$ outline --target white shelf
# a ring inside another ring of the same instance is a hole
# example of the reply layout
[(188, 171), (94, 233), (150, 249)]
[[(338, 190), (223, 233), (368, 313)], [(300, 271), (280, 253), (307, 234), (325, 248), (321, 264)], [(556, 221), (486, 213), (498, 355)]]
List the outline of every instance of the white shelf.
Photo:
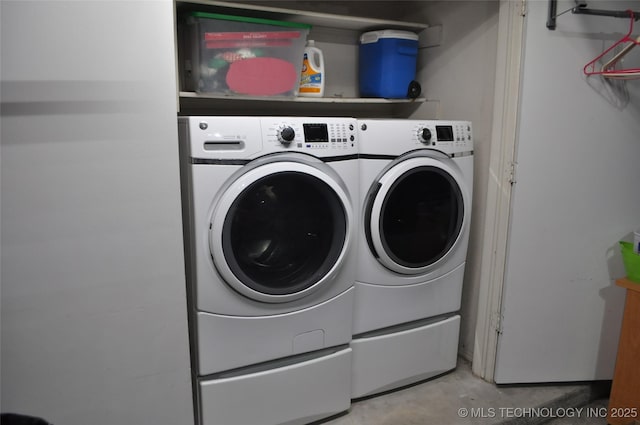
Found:
[(437, 113), (440, 103), (436, 100), (428, 100), (424, 98), (410, 99), (352, 98), (342, 98), (266, 97), (234, 96), (226, 96), (188, 92), (180, 92), (179, 96), (180, 110), (180, 115), (261, 115), (324, 116), (343, 116), (377, 118), (406, 117), (419, 108), (426, 108), (432, 116)]
[[(245, 16), (303, 23), (311, 25), (313, 38), (321, 42), (328, 42), (330, 46), (340, 46), (351, 56), (355, 50), (361, 33), (377, 29), (395, 29), (416, 32), (419, 36), (419, 48), (439, 46), (442, 35), (442, 26), (430, 26), (424, 23), (370, 18), (324, 13), (267, 6), (262, 4), (246, 4), (212, 0), (175, 0), (177, 17), (195, 11)], [(256, 97), (199, 93), (187, 91), (179, 91), (180, 113), (215, 113), (232, 114), (236, 113), (257, 114), (271, 111), (275, 113), (332, 115), (339, 114), (370, 116), (400, 116), (430, 102), (423, 97), (415, 99), (396, 99), (341, 97), (312, 98), (308, 97)], [(350, 94), (356, 90), (345, 89), (344, 81), (334, 92)], [(347, 84), (354, 84), (347, 80)]]
[(408, 31), (420, 32), (428, 27), (428, 25), (421, 23), (357, 17), (288, 9), (251, 4), (251, 5), (218, 1), (202, 0), (176, 0), (176, 5), (179, 7), (186, 5), (196, 5), (212, 7), (218, 9), (221, 13), (235, 11), (267, 18), (285, 21), (294, 21), (309, 24), (313, 26), (351, 30), (360, 32), (377, 28), (383, 28), (404, 29)]
[(204, 102), (214, 100), (226, 102), (283, 102), (306, 103), (331, 104), (388, 104), (411, 103), (421, 103), (427, 100), (421, 97), (414, 99), (395, 99), (373, 98), (352, 98), (330, 97), (315, 98), (313, 97), (262, 97), (254, 96), (226, 95), (220, 95), (203, 93), (187, 92), (179, 92), (180, 98), (185, 99), (200, 100)]

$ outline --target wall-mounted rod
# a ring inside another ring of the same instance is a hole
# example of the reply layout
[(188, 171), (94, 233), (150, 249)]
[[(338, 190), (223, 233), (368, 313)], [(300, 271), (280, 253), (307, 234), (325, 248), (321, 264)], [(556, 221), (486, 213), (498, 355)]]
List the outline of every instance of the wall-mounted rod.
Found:
[[(630, 15), (628, 11), (616, 11), (595, 9), (581, 8), (574, 8), (571, 13), (578, 14), (604, 16), (622, 18), (630, 18)], [(636, 21), (640, 20), (640, 12), (633, 12), (633, 13), (635, 22)]]
[[(587, 8), (586, 1), (582, 1), (576, 0), (576, 6), (561, 13), (557, 13), (557, 0), (549, 0), (548, 14), (546, 26), (550, 30), (556, 30), (556, 18), (561, 15), (570, 11), (574, 14), (579, 14), (601, 16), (623, 18), (629, 18), (630, 16), (629, 11), (617, 11), (597, 9), (591, 9)], [(640, 12), (633, 11), (635, 21), (640, 20)]]

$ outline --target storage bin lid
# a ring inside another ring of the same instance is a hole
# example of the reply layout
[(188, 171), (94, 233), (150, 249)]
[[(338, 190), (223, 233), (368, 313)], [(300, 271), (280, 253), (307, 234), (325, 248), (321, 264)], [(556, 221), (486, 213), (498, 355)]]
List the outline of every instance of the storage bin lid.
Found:
[(200, 12), (193, 12), (189, 15), (195, 18), (200, 18), (222, 20), (258, 24), (286, 27), (295, 28), (310, 29), (312, 25), (297, 22), (283, 21), (268, 19), (250, 17), (229, 15)]
[(363, 44), (374, 43), (383, 38), (390, 38), (412, 40), (417, 41), (419, 37), (417, 34), (412, 32), (399, 30), (379, 30), (367, 32), (362, 34), (360, 38), (360, 43)]

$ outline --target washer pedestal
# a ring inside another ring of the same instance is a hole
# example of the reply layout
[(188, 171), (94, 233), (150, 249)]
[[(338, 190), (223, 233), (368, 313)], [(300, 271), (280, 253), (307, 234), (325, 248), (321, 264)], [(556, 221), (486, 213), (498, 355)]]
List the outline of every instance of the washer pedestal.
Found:
[(233, 374), (223, 374), (210, 380), (202, 379), (198, 383), (201, 425), (247, 425), (304, 424), (330, 416), (349, 409), (350, 403), (349, 390), (350, 389), (352, 348), (344, 348), (333, 353), (291, 364), (285, 364), (261, 369), (257, 367)]

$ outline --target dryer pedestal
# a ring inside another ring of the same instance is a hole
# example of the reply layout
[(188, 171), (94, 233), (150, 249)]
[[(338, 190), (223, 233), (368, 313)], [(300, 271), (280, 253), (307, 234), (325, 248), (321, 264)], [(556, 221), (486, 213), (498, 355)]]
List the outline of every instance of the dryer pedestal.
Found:
[(354, 339), (351, 344), (353, 351), (352, 382), (352, 391), (351, 395), (353, 399), (372, 395), (430, 378), (456, 368), (460, 320), (460, 316), (456, 315), (440, 321), (412, 328), (384, 334), (367, 336)]

